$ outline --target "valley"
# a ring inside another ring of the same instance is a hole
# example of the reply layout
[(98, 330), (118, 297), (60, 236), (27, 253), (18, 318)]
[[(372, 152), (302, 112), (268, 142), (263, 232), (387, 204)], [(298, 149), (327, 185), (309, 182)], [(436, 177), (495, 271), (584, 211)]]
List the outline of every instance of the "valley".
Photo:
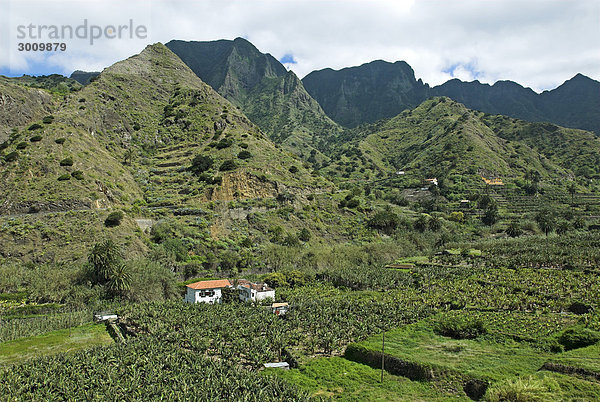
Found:
[[(378, 61), (349, 69), (316, 71), (300, 79), (269, 54), (263, 54), (246, 39), (156, 43), (96, 74), (78, 71), (71, 76), (0, 78), (0, 395), (10, 400), (95, 399), (238, 400), (594, 400), (600, 393), (600, 280), (600, 145), (594, 99), (576, 112), (555, 108), (597, 88), (598, 82), (579, 75), (555, 90), (536, 95), (517, 85), (452, 82), (433, 88), (416, 79), (409, 64)], [(233, 288), (223, 287), (222, 303), (184, 303), (188, 285), (224, 279), (264, 283), (275, 292), (275, 300), (243, 303)], [(112, 323), (93, 323), (98, 311), (117, 315)], [(286, 314), (273, 314), (272, 302), (288, 303)], [(291, 369), (265, 368), (263, 364), (286, 362)], [(492, 93), (504, 86), (512, 88), (506, 99)]]

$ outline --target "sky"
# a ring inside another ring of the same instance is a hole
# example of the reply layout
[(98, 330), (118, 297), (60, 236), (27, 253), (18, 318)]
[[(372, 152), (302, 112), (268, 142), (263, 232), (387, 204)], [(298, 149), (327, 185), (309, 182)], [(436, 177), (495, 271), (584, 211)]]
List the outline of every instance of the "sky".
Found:
[[(499, 80), (511, 80), (538, 91), (555, 88), (579, 72), (600, 81), (600, 0), (183, 0), (0, 0), (0, 74), (14, 76), (58, 73), (68, 75), (74, 70), (99, 71), (115, 62), (139, 53), (146, 45), (157, 42), (165, 43), (172, 39), (204, 41), (245, 37), (264, 53), (270, 53), (301, 78), (312, 71), (327, 68), (340, 69), (380, 59), (392, 62), (403, 59), (414, 69), (416, 77), (433, 86), (454, 78), (492, 84)], [(65, 43), (66, 51), (19, 50), (19, 46), (47, 43)], [(69, 29), (75, 32), (69, 37)]]

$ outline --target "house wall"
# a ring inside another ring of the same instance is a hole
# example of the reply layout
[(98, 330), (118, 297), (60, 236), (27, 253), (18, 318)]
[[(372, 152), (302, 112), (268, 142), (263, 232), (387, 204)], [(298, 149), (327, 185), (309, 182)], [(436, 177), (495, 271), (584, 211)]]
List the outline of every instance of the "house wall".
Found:
[[(217, 303), (221, 303), (222, 299), (222, 293), (220, 288), (216, 289), (194, 290), (196, 289), (188, 288), (187, 289), (185, 301), (191, 303), (208, 303), (212, 304)], [(213, 295), (207, 295), (208, 292), (213, 292)]]
[(257, 292), (254, 298), (258, 301), (264, 300), (270, 298), (270, 299), (275, 300), (275, 291), (273, 290), (269, 290), (271, 291)]

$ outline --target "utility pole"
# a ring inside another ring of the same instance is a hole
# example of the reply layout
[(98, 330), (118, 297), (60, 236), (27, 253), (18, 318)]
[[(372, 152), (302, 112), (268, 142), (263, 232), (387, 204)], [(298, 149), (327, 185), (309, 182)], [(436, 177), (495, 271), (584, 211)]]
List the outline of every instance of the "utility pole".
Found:
[(385, 341), (385, 326), (384, 329), (382, 337), (382, 349), (381, 368), (381, 383), (383, 383), (384, 373), (385, 353), (384, 355)]

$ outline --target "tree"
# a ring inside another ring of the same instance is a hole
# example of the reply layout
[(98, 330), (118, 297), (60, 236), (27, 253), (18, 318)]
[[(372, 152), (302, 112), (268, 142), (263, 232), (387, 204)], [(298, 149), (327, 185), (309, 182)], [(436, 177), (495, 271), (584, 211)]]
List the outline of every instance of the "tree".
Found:
[(568, 186), (567, 189), (569, 193), (571, 196), (571, 204), (574, 205), (574, 197), (577, 191), (577, 187), (575, 182), (571, 182)]
[(539, 211), (535, 218), (536, 221), (541, 230), (545, 233), (546, 236), (553, 231), (556, 225), (556, 217), (554, 211), (548, 209), (544, 209)]
[(490, 226), (497, 222), (498, 218), (498, 209), (496, 204), (492, 203), (486, 208), (482, 217), (481, 218), (482, 222), (487, 225)]
[(429, 219), (428, 226), (430, 230), (435, 232), (441, 229), (442, 227), (442, 222), (440, 218), (436, 216), (433, 216)]
[(92, 282), (99, 284), (105, 284), (110, 280), (112, 272), (118, 265), (122, 263), (123, 258), (121, 249), (113, 240), (109, 239), (101, 243), (98, 243), (93, 247), (88, 256), (88, 260), (92, 267)]
[(400, 218), (388, 207), (378, 212), (368, 221), (368, 225), (373, 228), (380, 230), (387, 234), (391, 234), (397, 227), (400, 223)]
[(111, 270), (106, 284), (108, 289), (113, 296), (124, 296), (125, 292), (129, 290), (131, 286), (131, 276), (127, 265), (122, 262), (118, 262), (111, 267)]
[(413, 225), (416, 230), (420, 232), (424, 232), (427, 229), (428, 225), (428, 216), (424, 214), (422, 214), (414, 221)]
[(129, 148), (125, 151), (124, 156), (124, 164), (131, 164), (135, 156), (135, 151), (131, 148)]
[(204, 172), (210, 169), (213, 165), (214, 161), (210, 156), (206, 156), (201, 154), (197, 154), (192, 160), (192, 165), (190, 169), (193, 173), (199, 174)]
[(516, 237), (520, 236), (523, 232), (518, 222), (511, 222), (505, 231), (506, 234), (511, 237)]

